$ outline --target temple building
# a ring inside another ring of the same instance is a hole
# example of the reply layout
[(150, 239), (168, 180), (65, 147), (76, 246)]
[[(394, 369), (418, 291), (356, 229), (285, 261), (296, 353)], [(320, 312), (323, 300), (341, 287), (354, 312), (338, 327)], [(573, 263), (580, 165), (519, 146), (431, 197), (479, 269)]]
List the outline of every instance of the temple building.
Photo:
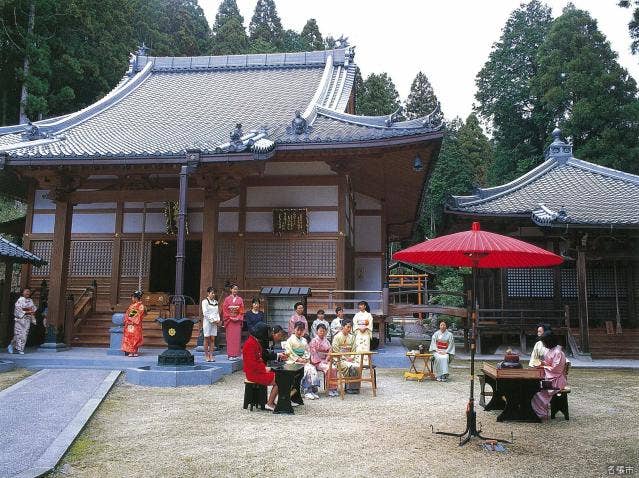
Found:
[(519, 178), (501, 186), (477, 189), (473, 195), (451, 197), (446, 208), (450, 230), (466, 229), (472, 220), (481, 220), (483, 228), (517, 237), (564, 256), (564, 265), (555, 268), (488, 270), (482, 271), (480, 305), (488, 311), (483, 315), (487, 323), (495, 322), (495, 334), (504, 334), (526, 317), (537, 316), (542, 321), (545, 313), (549, 317), (562, 309), (572, 325), (568, 335), (575, 338), (574, 347), (595, 357), (639, 358), (639, 243), (639, 176), (596, 165), (573, 157), (572, 146), (561, 139), (560, 130), (553, 131), (554, 140), (547, 150), (545, 162)]
[(441, 146), (442, 130), (434, 115), (400, 122), (395, 114), (375, 117), (355, 115), (354, 50), (348, 47), (311, 52), (192, 57), (151, 57), (142, 49), (132, 56), (127, 74), (108, 95), (79, 112), (27, 124), (0, 128), (0, 167), (27, 183), (27, 215), (22, 246), (48, 263), (42, 266), (24, 265), (21, 281), (37, 290), (44, 278), (49, 283), (48, 322), (57, 328), (58, 340), (66, 322), (65, 337), (69, 341), (72, 317), (65, 303), (68, 292), (77, 294), (95, 281), (97, 312), (123, 311), (137, 285), (148, 291), (172, 293), (175, 285), (175, 236), (179, 170), (185, 164), (192, 166), (188, 184), (188, 233), (186, 247), (185, 293), (197, 301), (211, 284), (219, 290), (232, 281), (249, 290), (267, 286), (301, 286), (319, 289), (380, 290), (386, 274), (386, 244), (410, 237), (418, 217), (424, 183)]

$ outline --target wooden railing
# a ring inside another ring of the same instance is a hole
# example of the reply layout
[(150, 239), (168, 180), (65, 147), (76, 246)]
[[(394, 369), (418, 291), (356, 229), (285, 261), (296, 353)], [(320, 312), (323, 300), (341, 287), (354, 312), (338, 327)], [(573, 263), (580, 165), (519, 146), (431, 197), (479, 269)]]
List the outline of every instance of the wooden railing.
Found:
[(358, 310), (357, 303), (364, 299), (369, 305), (371, 314), (376, 315), (386, 315), (384, 311), (384, 290), (350, 290), (314, 289), (311, 296), (307, 298), (307, 310), (311, 313), (316, 313), (318, 309), (323, 309), (331, 314), (337, 306), (342, 306), (346, 315), (354, 315)]
[(82, 321), (96, 310), (97, 298), (97, 281), (94, 280), (91, 285), (83, 289), (78, 289), (81, 291), (79, 296), (73, 300), (73, 328), (76, 329), (81, 325)]

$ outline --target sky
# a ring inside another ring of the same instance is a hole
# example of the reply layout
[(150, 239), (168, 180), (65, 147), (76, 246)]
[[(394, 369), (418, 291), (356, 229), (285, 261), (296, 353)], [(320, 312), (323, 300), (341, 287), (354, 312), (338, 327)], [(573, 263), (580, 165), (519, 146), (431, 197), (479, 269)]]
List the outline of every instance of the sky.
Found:
[[(427, 75), (441, 103), (445, 116), (449, 119), (458, 116), (465, 118), (472, 112), (475, 90), (475, 77), (486, 61), (494, 42), (498, 41), (503, 27), (511, 12), (520, 6), (520, 0), (370, 0), (276, 0), (277, 9), (285, 29), (300, 31), (309, 18), (315, 18), (323, 36), (348, 36), (350, 44), (356, 46), (355, 60), (364, 75), (383, 72), (389, 73), (395, 84), (402, 100), (406, 99), (415, 75), (421, 70)], [(633, 56), (630, 52), (631, 41), (627, 27), (633, 10), (617, 7), (617, 0), (571, 0), (577, 8), (589, 11), (619, 56), (619, 61), (635, 79), (639, 81), (639, 55)], [(236, 0), (247, 28), (257, 0)], [(221, 0), (198, 0), (211, 25)], [(552, 7), (553, 16), (559, 16), (569, 0), (546, 0), (546, 4)]]

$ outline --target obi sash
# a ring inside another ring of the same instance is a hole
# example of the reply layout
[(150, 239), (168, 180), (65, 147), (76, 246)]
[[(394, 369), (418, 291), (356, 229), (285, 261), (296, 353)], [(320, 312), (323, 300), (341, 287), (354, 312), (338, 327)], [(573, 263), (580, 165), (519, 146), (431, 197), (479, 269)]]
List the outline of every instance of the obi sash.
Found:
[(448, 347), (449, 346), (448, 342), (438, 340), (437, 342), (436, 340), (436, 345), (438, 350), (446, 350)]

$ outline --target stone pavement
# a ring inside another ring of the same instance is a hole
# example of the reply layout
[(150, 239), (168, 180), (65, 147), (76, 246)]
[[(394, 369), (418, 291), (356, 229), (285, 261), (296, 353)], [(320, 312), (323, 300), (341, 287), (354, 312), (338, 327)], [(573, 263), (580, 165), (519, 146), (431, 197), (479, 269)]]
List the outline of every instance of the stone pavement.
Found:
[(0, 477), (37, 477), (53, 469), (84, 426), (110, 389), (119, 375), (120, 371), (84, 370), (57, 370), (45, 369), (0, 392), (0, 431)]

